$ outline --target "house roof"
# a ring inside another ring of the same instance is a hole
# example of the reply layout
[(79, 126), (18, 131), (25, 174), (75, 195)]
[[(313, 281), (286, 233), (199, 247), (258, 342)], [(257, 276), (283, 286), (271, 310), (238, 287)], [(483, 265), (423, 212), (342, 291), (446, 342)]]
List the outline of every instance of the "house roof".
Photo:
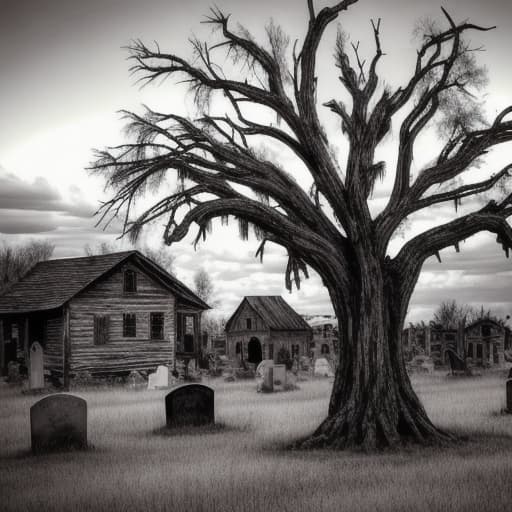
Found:
[(245, 303), (249, 305), (262, 319), (270, 330), (279, 331), (292, 330), (311, 331), (311, 328), (303, 318), (280, 296), (246, 296), (226, 324), (226, 332), (230, 329), (232, 323)]
[(465, 331), (471, 329), (480, 324), (484, 323), (489, 324), (489, 323), (494, 325), (500, 329), (505, 329), (505, 326), (500, 324), (500, 323), (495, 320), (491, 318), (480, 318), (465, 327)]
[(49, 310), (61, 307), (72, 298), (106, 274), (128, 260), (141, 268), (154, 279), (177, 296), (179, 300), (201, 309), (209, 309), (208, 305), (182, 283), (158, 265), (137, 251), (126, 251), (111, 254), (50, 260), (37, 263), (22, 279), (7, 290), (0, 298), (0, 314), (13, 314)]

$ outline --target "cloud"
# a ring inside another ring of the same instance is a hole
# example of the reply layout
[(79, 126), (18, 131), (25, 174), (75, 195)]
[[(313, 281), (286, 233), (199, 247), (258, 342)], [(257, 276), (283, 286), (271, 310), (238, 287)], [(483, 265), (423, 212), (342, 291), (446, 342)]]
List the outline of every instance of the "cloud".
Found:
[(39, 176), (34, 179), (32, 183), (22, 180), (14, 174), (7, 172), (0, 167), (0, 210), (16, 210), (49, 211), (60, 212), (76, 216), (85, 217), (91, 217), (96, 209), (81, 197), (80, 190), (76, 187), (72, 187), (70, 191), (70, 200), (65, 200), (56, 188), (52, 186), (45, 178)]
[(53, 232), (61, 227), (81, 227), (90, 225), (94, 223), (93, 216), (95, 210), (94, 206), (82, 197), (79, 189), (75, 187), (71, 189), (69, 199), (63, 198), (59, 191), (43, 177), (36, 177), (32, 182), (24, 181), (14, 174), (7, 172), (0, 166), (0, 234), (29, 234)]

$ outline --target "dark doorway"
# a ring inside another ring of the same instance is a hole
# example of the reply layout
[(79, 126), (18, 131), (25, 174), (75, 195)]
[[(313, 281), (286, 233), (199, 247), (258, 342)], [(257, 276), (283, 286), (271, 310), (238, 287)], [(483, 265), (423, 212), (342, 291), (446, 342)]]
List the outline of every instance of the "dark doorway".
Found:
[(262, 361), (262, 347), (260, 341), (256, 338), (251, 338), (248, 344), (248, 362), (253, 363), (257, 365)]

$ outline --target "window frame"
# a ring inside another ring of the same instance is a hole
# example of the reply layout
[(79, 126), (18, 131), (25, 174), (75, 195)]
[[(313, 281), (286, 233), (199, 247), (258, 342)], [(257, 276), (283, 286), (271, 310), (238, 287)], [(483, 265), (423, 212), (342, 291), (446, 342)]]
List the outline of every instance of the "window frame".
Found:
[[(133, 294), (137, 293), (137, 272), (132, 269), (125, 269), (123, 276), (123, 293), (128, 294)], [(131, 276), (131, 280), (127, 276)], [(132, 286), (128, 286), (130, 282)], [(132, 288), (134, 289), (127, 289)]]
[[(155, 312), (150, 312), (149, 319), (149, 339), (152, 341), (165, 341), (165, 313), (160, 311)], [(160, 327), (161, 331), (161, 337), (156, 337), (153, 335), (154, 331), (154, 318), (158, 315), (161, 319), (161, 323)]]
[[(123, 313), (123, 338), (136, 338), (137, 336), (137, 317), (136, 313)], [(129, 332), (128, 329), (132, 327), (128, 325), (128, 323), (129, 317), (133, 317), (133, 334), (131, 334), (131, 329)]]
[[(93, 314), (93, 346), (103, 346), (108, 344), (110, 340), (109, 335), (110, 325), (110, 316), (101, 314)], [(101, 328), (106, 329), (101, 336)], [(100, 324), (103, 323), (103, 326)], [(124, 330), (124, 323), (123, 328)]]

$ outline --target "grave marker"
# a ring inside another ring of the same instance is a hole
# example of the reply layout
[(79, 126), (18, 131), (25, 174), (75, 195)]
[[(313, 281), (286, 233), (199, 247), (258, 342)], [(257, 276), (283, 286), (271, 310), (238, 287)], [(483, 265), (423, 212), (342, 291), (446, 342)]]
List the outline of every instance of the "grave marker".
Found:
[(75, 449), (87, 449), (87, 405), (85, 400), (76, 396), (65, 394), (56, 394), (44, 398), (32, 406), (30, 410), (32, 452), (37, 453)]
[(273, 384), (274, 388), (284, 389), (286, 382), (286, 366), (283, 364), (275, 364), (273, 367)]
[(274, 388), (274, 381), (273, 372), (274, 368), (271, 366), (267, 366), (264, 368), (263, 375), (263, 380), (262, 389), (266, 392), (273, 392)]
[(168, 367), (161, 365), (157, 367), (157, 372), (153, 373), (148, 376), (148, 385), (147, 389), (152, 390), (160, 388), (169, 388), (169, 372)]
[(214, 390), (208, 387), (200, 384), (189, 384), (177, 388), (169, 393), (165, 398), (166, 420), (167, 427), (199, 426), (201, 425), (214, 424)]
[(29, 382), (30, 389), (39, 389), (44, 388), (44, 373), (43, 352), (43, 348), (38, 342), (34, 342), (30, 349), (30, 359)]

